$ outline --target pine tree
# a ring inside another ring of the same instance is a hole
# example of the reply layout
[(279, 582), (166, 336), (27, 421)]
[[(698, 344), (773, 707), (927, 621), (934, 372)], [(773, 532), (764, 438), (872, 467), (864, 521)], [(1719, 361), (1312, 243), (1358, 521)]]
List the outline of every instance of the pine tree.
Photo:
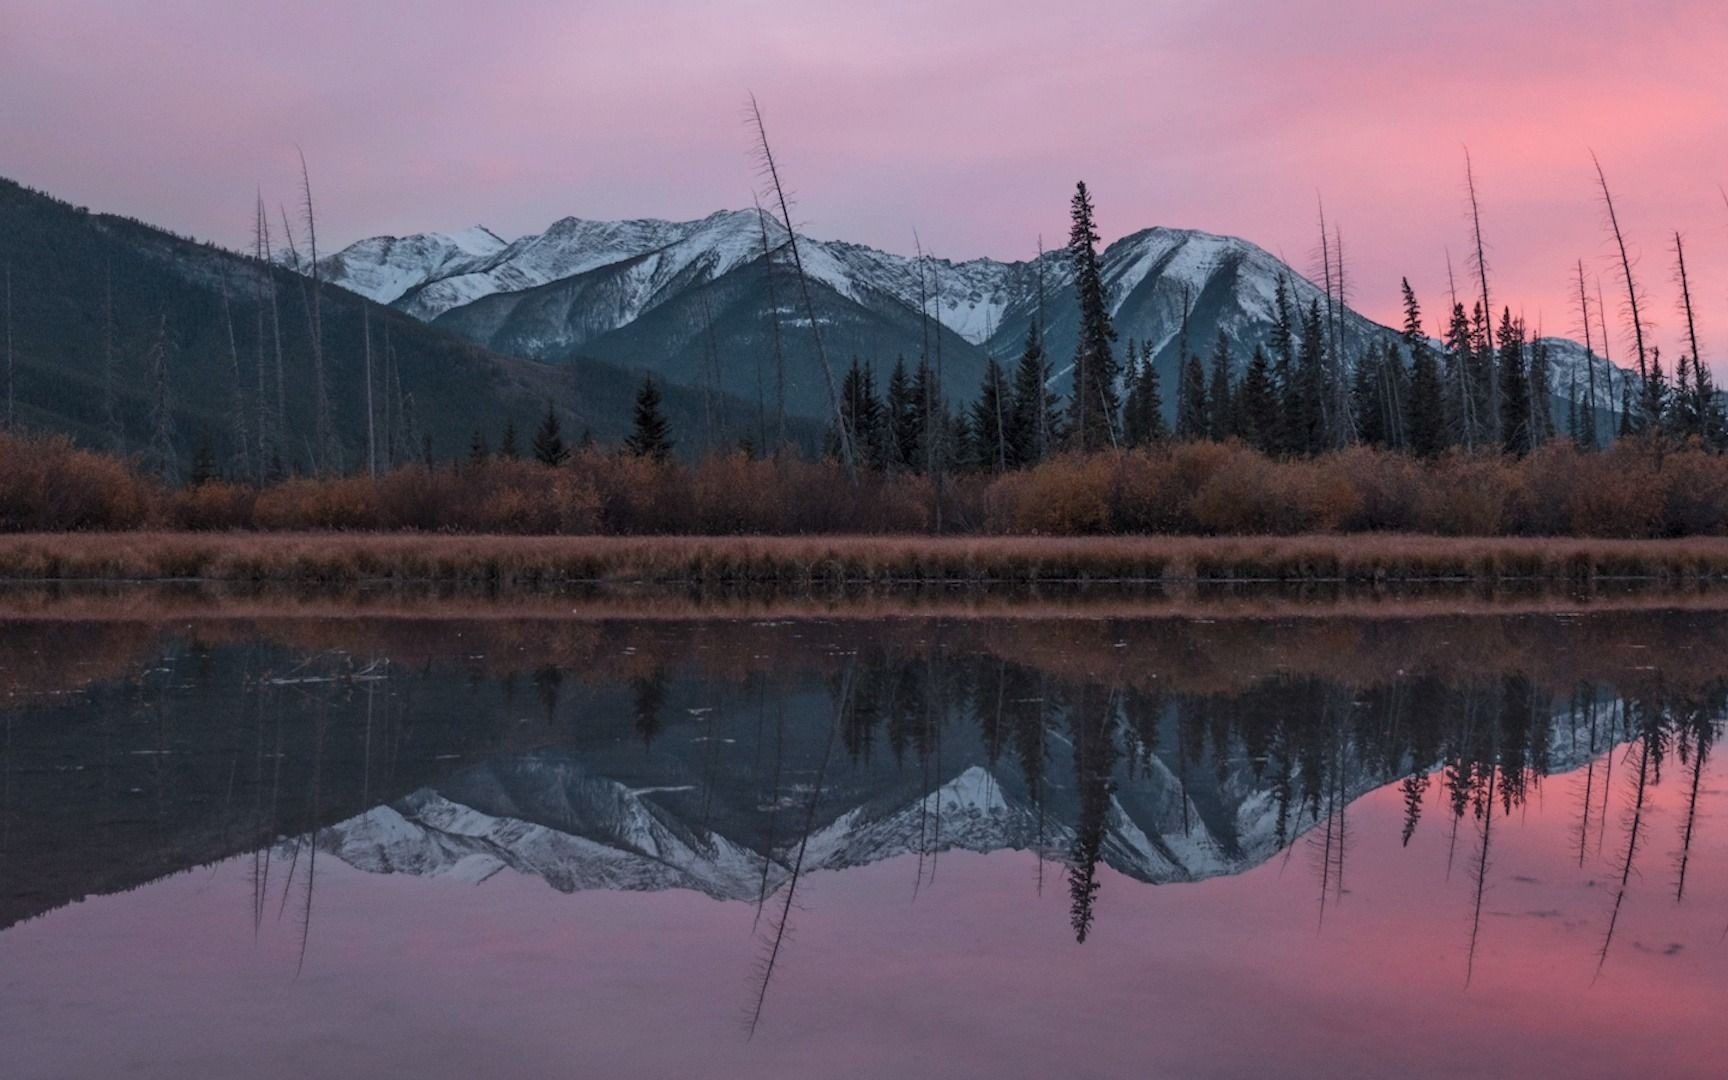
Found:
[(1505, 307), (1499, 332), (1500, 428), (1503, 452), (1513, 455), (1521, 455), (1532, 449), (1534, 428), (1532, 423), (1529, 389), (1524, 360), (1525, 339), (1522, 323), (1514, 324), (1509, 309)]
[[(841, 422), (846, 424), (855, 453), (864, 466), (880, 470), (889, 466), (885, 456), (886, 445), (882, 431), (882, 404), (877, 398), (871, 368), (854, 356), (841, 385)], [(829, 455), (838, 459), (841, 451), (839, 433), (831, 429), (828, 433), (827, 447)]]
[(1384, 446), (1388, 440), (1381, 398), (1378, 371), (1382, 364), (1378, 348), (1371, 348), (1370, 353), (1362, 358), (1352, 373), (1350, 391), (1350, 405), (1353, 413), (1357, 437), (1362, 444), (1370, 446)]
[(646, 457), (662, 463), (668, 459), (674, 445), (670, 437), (669, 425), (663, 412), (661, 394), (655, 381), (651, 375), (645, 378), (636, 398), (632, 432), (625, 440), (626, 449), (635, 456)]
[(1424, 347), (1416, 350), (1413, 358), (1408, 392), (1405, 398), (1405, 421), (1406, 445), (1410, 452), (1422, 458), (1433, 458), (1442, 453), (1448, 443), (1445, 403), (1445, 389), (1442, 385), (1440, 371), (1432, 349)]
[(513, 461), (519, 459), (520, 455), (517, 434), (513, 419), (507, 419), (505, 427), (502, 434), (500, 446), (500, 456), (507, 460)]
[(890, 430), (889, 442), (893, 468), (916, 472), (922, 468), (921, 446), (922, 425), (916, 399), (918, 395), (906, 368), (904, 358), (899, 358), (891, 374), (887, 395), (887, 413), (886, 422)]
[(1009, 467), (1007, 443), (1008, 421), (1013, 407), (1004, 372), (992, 355), (988, 358), (979, 397), (971, 409), (970, 431), (973, 441), (971, 457), (977, 466), (987, 471), (1002, 471)]
[(1278, 448), (1279, 409), (1272, 374), (1271, 363), (1264, 349), (1257, 346), (1242, 380), (1237, 397), (1240, 436), (1248, 445), (1264, 453), (1273, 454)]
[(1300, 347), (1295, 366), (1295, 387), (1290, 405), (1295, 436), (1291, 452), (1304, 455), (1319, 453), (1328, 446), (1325, 416), (1326, 385), (1325, 376), (1327, 365), (1325, 323), (1317, 300), (1313, 300), (1302, 322)]
[(470, 465), (482, 465), (490, 459), (491, 453), (487, 439), (481, 430), (475, 429), (472, 433), (468, 460)]
[(1184, 348), (1180, 360), (1180, 368), (1175, 435), (1178, 440), (1192, 441), (1206, 438), (1209, 432), (1210, 413), (1207, 400), (1205, 374), (1200, 357)]
[(1212, 358), (1206, 402), (1207, 416), (1207, 434), (1213, 441), (1223, 441), (1236, 434), (1236, 429), (1231, 379), (1232, 360), (1228, 339), (1220, 328)]
[(1169, 437), (1164, 418), (1159, 376), (1154, 365), (1151, 343), (1141, 343), (1139, 358), (1133, 362), (1135, 373), (1129, 395), (1124, 404), (1124, 422), (1125, 444), (1135, 447), (1153, 445), (1163, 442)]
[(1060, 438), (1060, 402), (1048, 388), (1049, 374), (1039, 326), (1036, 320), (1028, 328), (1025, 348), (1015, 368), (1011, 417), (1008, 425), (1007, 442), (1010, 453), (1010, 467), (1025, 467), (1042, 461)]
[(1480, 426), (1475, 412), (1476, 394), (1472, 383), (1474, 347), (1469, 320), (1462, 303), (1455, 303), (1445, 340), (1444, 376), (1447, 424), (1453, 441), (1471, 450), (1480, 444)]
[(1500, 400), (1503, 388), (1497, 368), (1495, 347), (1491, 324), (1491, 313), (1479, 304), (1473, 310), (1471, 333), (1473, 344), (1471, 356), (1472, 366), (1470, 384), (1475, 393), (1472, 409), (1478, 425), (1479, 444), (1487, 446), (1503, 444), (1503, 421), (1505, 413)]
[(1298, 430), (1298, 380), (1296, 372), (1296, 331), (1287, 278), (1280, 276), (1275, 287), (1275, 318), (1270, 335), (1273, 387), (1278, 403), (1278, 429), (1272, 437), (1279, 453), (1298, 453), (1302, 436)]
[(1069, 441), (1082, 452), (1107, 449), (1117, 442), (1114, 425), (1121, 408), (1116, 390), (1117, 370), (1112, 348), (1116, 335), (1110, 319), (1097, 249), (1099, 238), (1094, 221), (1094, 207), (1086, 185), (1080, 182), (1071, 201), (1071, 229), (1068, 249), (1074, 275), (1074, 286), (1079, 308), (1079, 330), (1073, 366), (1074, 387), (1069, 412)]
[(1668, 414), (1669, 388), (1666, 376), (1661, 365), (1659, 347), (1652, 347), (1649, 352), (1649, 360), (1643, 382), (1636, 429), (1640, 433), (1660, 436), (1663, 432), (1664, 421)]
[(1543, 445), (1554, 437), (1551, 395), (1551, 371), (1548, 348), (1545, 340), (1538, 338), (1532, 342), (1530, 352), (1528, 387), (1531, 432), (1530, 441), (1533, 448)]
[(561, 437), (561, 425), (553, 404), (549, 401), (545, 416), (532, 441), (532, 449), (535, 459), (541, 464), (550, 467), (562, 466), (568, 459), (571, 453)]

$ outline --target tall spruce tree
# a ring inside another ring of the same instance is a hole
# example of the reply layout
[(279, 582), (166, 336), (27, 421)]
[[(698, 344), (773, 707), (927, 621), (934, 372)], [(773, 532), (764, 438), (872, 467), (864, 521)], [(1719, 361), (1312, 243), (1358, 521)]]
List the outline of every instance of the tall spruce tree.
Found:
[(1073, 366), (1074, 385), (1069, 411), (1068, 437), (1073, 448), (1086, 452), (1110, 448), (1118, 442), (1114, 424), (1121, 409), (1116, 388), (1117, 368), (1112, 349), (1116, 334), (1111, 322), (1097, 249), (1099, 238), (1095, 225), (1093, 201), (1084, 182), (1079, 183), (1071, 200), (1071, 227), (1068, 248), (1079, 311), (1079, 327)]
[(1124, 422), (1125, 442), (1132, 447), (1154, 445), (1167, 440), (1168, 432), (1164, 418), (1159, 376), (1153, 362), (1153, 355), (1150, 342), (1141, 343), (1139, 356), (1132, 360), (1134, 373), (1127, 399), (1124, 404)]
[(625, 447), (633, 455), (664, 463), (669, 457), (674, 445), (670, 435), (670, 428), (663, 411), (661, 394), (654, 378), (650, 375), (644, 379), (636, 397), (632, 431), (625, 441)]
[(1008, 430), (1013, 404), (1004, 372), (993, 355), (987, 361), (979, 396), (972, 408), (969, 428), (972, 440), (971, 457), (976, 466), (986, 471), (1003, 471), (1010, 467), (1008, 447)]
[(1175, 433), (1177, 440), (1193, 441), (1208, 437), (1210, 416), (1207, 399), (1205, 374), (1200, 357), (1184, 347), (1181, 355)]
[(1538, 337), (1531, 342), (1529, 361), (1528, 384), (1530, 419), (1530, 443), (1533, 448), (1543, 445), (1554, 437), (1555, 432), (1552, 411), (1552, 377), (1548, 346), (1544, 339)]
[(1317, 454), (1329, 445), (1325, 416), (1327, 355), (1326, 350), (1326, 325), (1318, 300), (1313, 300), (1302, 321), (1300, 347), (1297, 357), (1295, 375), (1295, 388), (1290, 405), (1294, 434), (1292, 452), (1304, 455)]
[(1060, 438), (1060, 402), (1048, 387), (1050, 377), (1039, 324), (1035, 319), (1028, 328), (1025, 346), (1014, 372), (1012, 408), (1007, 440), (1011, 457), (1010, 467), (1022, 467), (1036, 464), (1044, 459)]
[(1521, 456), (1534, 446), (1529, 390), (1524, 358), (1525, 342), (1523, 324), (1513, 322), (1509, 309), (1505, 307), (1498, 336), (1500, 341), (1498, 362), (1500, 383), (1500, 430), (1503, 452)]
[(1298, 430), (1297, 400), (1299, 383), (1296, 364), (1296, 328), (1288, 280), (1280, 275), (1275, 286), (1274, 320), (1270, 337), (1273, 385), (1278, 402), (1278, 429), (1271, 437), (1280, 453), (1291, 454), (1300, 452), (1299, 447), (1302, 437)]
[(1272, 374), (1271, 363), (1264, 349), (1257, 346), (1242, 379), (1237, 396), (1238, 433), (1247, 444), (1263, 453), (1275, 453), (1278, 449), (1279, 410)]
[(1223, 441), (1235, 435), (1236, 421), (1231, 378), (1232, 359), (1228, 339), (1220, 328), (1212, 357), (1206, 398), (1207, 420), (1207, 434), (1213, 441)]
[(532, 451), (536, 460), (541, 464), (550, 467), (562, 466), (568, 459), (571, 453), (561, 437), (561, 425), (553, 404), (549, 400), (546, 413), (532, 441)]
[(887, 394), (885, 422), (888, 428), (891, 464), (894, 469), (917, 472), (922, 468), (923, 460), (920, 451), (922, 444), (922, 419), (918, 409), (917, 392), (902, 356), (897, 361), (890, 377)]
[(1405, 421), (1406, 445), (1410, 452), (1420, 457), (1431, 459), (1441, 454), (1448, 444), (1444, 389), (1438, 364), (1432, 348), (1416, 349), (1412, 362), (1409, 388), (1405, 400)]

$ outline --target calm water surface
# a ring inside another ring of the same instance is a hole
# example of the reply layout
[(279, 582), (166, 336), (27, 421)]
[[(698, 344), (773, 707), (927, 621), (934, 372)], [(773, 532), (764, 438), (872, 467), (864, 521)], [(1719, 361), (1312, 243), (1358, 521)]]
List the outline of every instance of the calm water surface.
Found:
[(1373, 616), (1069, 618), (432, 618), (164, 614), (145, 608), (96, 618), (59, 618), (51, 606), (0, 624), (0, 1077), (932, 1076), (1701, 1076), (1728, 1075), (1728, 797), (1715, 748), (1728, 708), (1728, 613), (1689, 609)]

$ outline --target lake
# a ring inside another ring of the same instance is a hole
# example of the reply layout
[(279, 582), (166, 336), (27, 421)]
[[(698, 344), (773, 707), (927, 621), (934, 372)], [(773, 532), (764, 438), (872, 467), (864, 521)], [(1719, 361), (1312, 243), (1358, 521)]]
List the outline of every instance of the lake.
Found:
[(0, 1075), (10, 1078), (110, 1076), (1095, 1077), (1696, 1076), (1728, 1075), (1728, 795), (1714, 746), (1728, 714), (1728, 609), (1707, 597), (1320, 602), (1130, 603), (732, 605), (543, 603), (223, 603), (116, 590), (9, 600), (0, 633)]

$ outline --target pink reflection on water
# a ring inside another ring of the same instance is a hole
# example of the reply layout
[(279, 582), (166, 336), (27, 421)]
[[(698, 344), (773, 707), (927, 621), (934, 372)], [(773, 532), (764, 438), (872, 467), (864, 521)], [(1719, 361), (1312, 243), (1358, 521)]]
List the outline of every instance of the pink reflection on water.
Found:
[(1673, 900), (1672, 857), (1679, 847), (1687, 786), (1676, 762), (1649, 796), (1646, 840), (1602, 979), (1591, 983), (1624, 848), (1625, 771), (1617, 765), (1606, 832), (1577, 866), (1581, 774), (1549, 778), (1524, 811), (1496, 819), (1474, 981), (1464, 986), (1474, 885), (1466, 868), (1480, 836), (1466, 818), (1448, 878), (1449, 821), (1432, 792), (1409, 849), (1399, 847), (1403, 803), (1391, 786), (1353, 804), (1343, 891), (1319, 922), (1318, 854), (1307, 841), (1245, 875), (1151, 888), (1105, 870), (1091, 940), (1074, 945), (1060, 868), (1048, 868), (1040, 895), (1030, 854), (945, 854), (913, 903), (914, 858), (807, 877), (756, 1039), (742, 1033), (762, 944), (751, 936), (752, 907), (684, 892), (563, 894), (508, 871), (481, 884), (365, 874), (321, 856), (305, 971), (297, 981), (299, 883), (279, 920), (275, 894), (254, 940), (248, 859), (236, 859), (60, 910), (0, 934), (0, 1038), (7, 1077), (111, 1075), (296, 1077), (365, 1075), (818, 1076), (1440, 1076), (1477, 1075), (1721, 1077), (1728, 1064), (1719, 1006), (1728, 990), (1728, 862), (1719, 774), (1707, 773), (1684, 903)]

